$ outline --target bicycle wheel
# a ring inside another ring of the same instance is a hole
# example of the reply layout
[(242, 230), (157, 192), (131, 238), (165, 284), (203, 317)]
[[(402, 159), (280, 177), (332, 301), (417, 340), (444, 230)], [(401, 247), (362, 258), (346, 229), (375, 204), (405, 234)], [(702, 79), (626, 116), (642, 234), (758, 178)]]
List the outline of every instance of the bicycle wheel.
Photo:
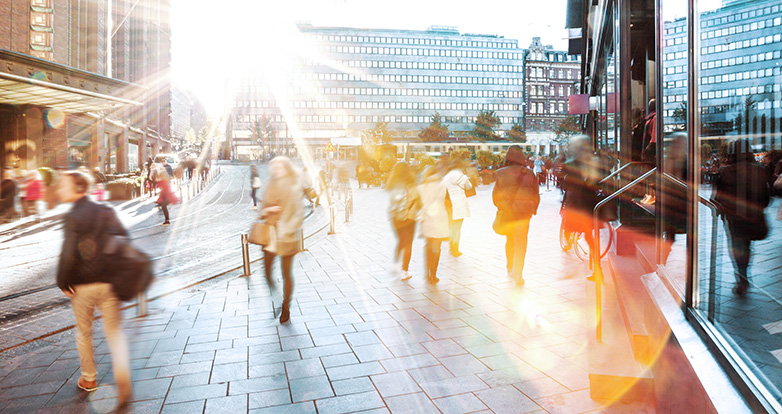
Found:
[[(614, 233), (612, 225), (606, 222), (602, 222), (599, 230), (600, 234), (600, 258), (603, 258), (607, 253), (613, 243)], [(584, 236), (584, 233), (579, 233), (575, 235), (573, 246), (576, 255), (582, 260), (588, 260), (590, 248), (589, 243)]]

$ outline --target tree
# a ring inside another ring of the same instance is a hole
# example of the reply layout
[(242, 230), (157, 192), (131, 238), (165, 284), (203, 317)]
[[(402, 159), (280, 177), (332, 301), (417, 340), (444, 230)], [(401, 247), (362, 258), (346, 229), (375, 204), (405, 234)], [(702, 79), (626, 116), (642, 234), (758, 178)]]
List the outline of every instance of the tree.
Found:
[(364, 145), (376, 145), (380, 143), (385, 144), (390, 143), (393, 139), (393, 137), (388, 129), (388, 122), (378, 122), (375, 127), (367, 130), (362, 133)]
[(676, 121), (676, 125), (674, 125), (673, 130), (676, 131), (685, 131), (686, 129), (687, 111), (687, 107), (686, 102), (681, 102), (678, 108), (674, 109), (672, 114), (672, 118)]
[(493, 153), (489, 151), (484, 150), (480, 150), (476, 152), (476, 158), (481, 168), (484, 169), (496, 164), (499, 162), (499, 157)]
[(196, 143), (197, 137), (193, 128), (189, 128), (186, 133), (184, 138), (187, 143), (192, 145)]
[(522, 143), (526, 143), (526, 133), (522, 124), (514, 123), (510, 130), (506, 131), (505, 136), (508, 140), (515, 142)]
[(574, 115), (569, 115), (559, 122), (555, 128), (555, 138), (554, 140), (556, 144), (565, 145), (569, 141), (571, 136), (581, 133), (581, 131), (578, 117)]
[(493, 111), (481, 111), (476, 119), (474, 127), (471, 134), (474, 139), (480, 141), (489, 141), (496, 140), (498, 137), (493, 129), (502, 124), (499, 118)]
[(421, 130), (418, 136), (423, 141), (434, 142), (445, 141), (449, 138), (448, 126), (442, 123), (440, 112), (435, 112), (432, 116), (432, 120), (429, 126)]

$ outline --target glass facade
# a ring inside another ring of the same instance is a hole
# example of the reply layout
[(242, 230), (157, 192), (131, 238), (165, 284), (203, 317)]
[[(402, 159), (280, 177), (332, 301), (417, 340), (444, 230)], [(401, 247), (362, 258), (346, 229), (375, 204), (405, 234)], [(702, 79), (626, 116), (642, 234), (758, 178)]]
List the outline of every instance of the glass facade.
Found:
[(782, 255), (778, 242), (782, 236), (782, 206), (773, 185), (782, 172), (782, 2), (778, 0), (745, 1), (655, 0), (644, 2), (616, 1), (603, 2), (597, 11), (584, 11), (599, 21), (582, 50), (587, 68), (582, 79), (586, 93), (591, 95), (591, 111), (583, 120), (584, 129), (594, 138), (595, 150), (619, 158), (613, 169), (628, 165), (618, 178), (623, 185), (655, 167), (656, 175), (621, 195), (620, 225), (631, 229), (634, 247), (666, 284), (667, 290), (682, 306), (683, 312), (754, 408), (775, 412), (782, 410)]

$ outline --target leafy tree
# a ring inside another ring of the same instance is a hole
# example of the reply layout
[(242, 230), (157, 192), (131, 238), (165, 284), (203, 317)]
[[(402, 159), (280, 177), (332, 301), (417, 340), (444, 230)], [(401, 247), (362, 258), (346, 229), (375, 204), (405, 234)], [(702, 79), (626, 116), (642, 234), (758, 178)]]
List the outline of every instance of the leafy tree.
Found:
[(432, 117), (432, 120), (429, 126), (421, 130), (419, 136), (422, 141), (436, 142), (441, 141), (445, 141), (449, 138), (448, 126), (442, 123), (442, 119), (439, 112), (435, 112)]
[(465, 148), (458, 148), (453, 150), (449, 153), (451, 161), (452, 160), (467, 160), (471, 159), (471, 154), (469, 150)]
[(393, 137), (388, 129), (388, 122), (378, 122), (375, 127), (367, 130), (362, 133), (363, 137), (363, 145), (376, 145), (380, 143), (385, 144), (392, 143)]
[(414, 156), (414, 160), (417, 162), (418, 166), (421, 170), (428, 166), (434, 166), (436, 163), (435, 159), (432, 157), (422, 153), (416, 153)]
[(581, 133), (578, 116), (573, 115), (569, 115), (559, 122), (555, 128), (555, 137), (554, 141), (558, 144), (563, 145), (569, 141), (570, 137)]
[(687, 111), (687, 107), (686, 102), (681, 102), (679, 106), (673, 110), (672, 117), (677, 123), (673, 128), (674, 131), (682, 131), (686, 130)]
[(474, 127), (471, 134), (474, 139), (480, 141), (489, 141), (496, 140), (498, 137), (493, 128), (500, 126), (501, 122), (498, 116), (493, 111), (481, 111), (476, 119)]
[(195, 144), (197, 139), (195, 132), (192, 128), (189, 128), (186, 133), (184, 138), (187, 143), (190, 144)]
[(486, 169), (490, 166), (497, 164), (499, 161), (499, 157), (490, 151), (482, 150), (476, 151), (476, 157), (478, 162), (482, 169)]
[(510, 130), (506, 131), (505, 136), (508, 140), (515, 142), (522, 143), (526, 143), (526, 133), (522, 124), (514, 123)]

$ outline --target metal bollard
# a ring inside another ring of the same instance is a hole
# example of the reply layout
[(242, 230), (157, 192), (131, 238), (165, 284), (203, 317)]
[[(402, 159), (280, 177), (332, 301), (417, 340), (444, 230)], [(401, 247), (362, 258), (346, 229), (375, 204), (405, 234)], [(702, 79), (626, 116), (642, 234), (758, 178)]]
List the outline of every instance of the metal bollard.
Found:
[(249, 249), (248, 234), (242, 234), (241, 237), (242, 248), (243, 262), (243, 276), (250, 276), (251, 273), (250, 268)]
[(330, 212), (329, 233), (327, 234), (335, 234), (335, 217), (336, 209), (334, 204), (331, 204), (329, 208)]
[(344, 210), (345, 210), (345, 221), (346, 223), (349, 222), (350, 211), (349, 210), (348, 204), (348, 200), (346, 199)]
[(303, 229), (300, 229), (299, 231), (298, 244), (298, 249), (299, 251), (303, 251), (305, 250), (304, 245), (304, 240)]
[(146, 296), (145, 292), (142, 292), (138, 294), (137, 299), (137, 317), (143, 317), (147, 315), (147, 307)]
[(351, 188), (349, 191), (349, 204), (350, 214), (352, 214), (354, 213), (353, 206), (353, 193)]

